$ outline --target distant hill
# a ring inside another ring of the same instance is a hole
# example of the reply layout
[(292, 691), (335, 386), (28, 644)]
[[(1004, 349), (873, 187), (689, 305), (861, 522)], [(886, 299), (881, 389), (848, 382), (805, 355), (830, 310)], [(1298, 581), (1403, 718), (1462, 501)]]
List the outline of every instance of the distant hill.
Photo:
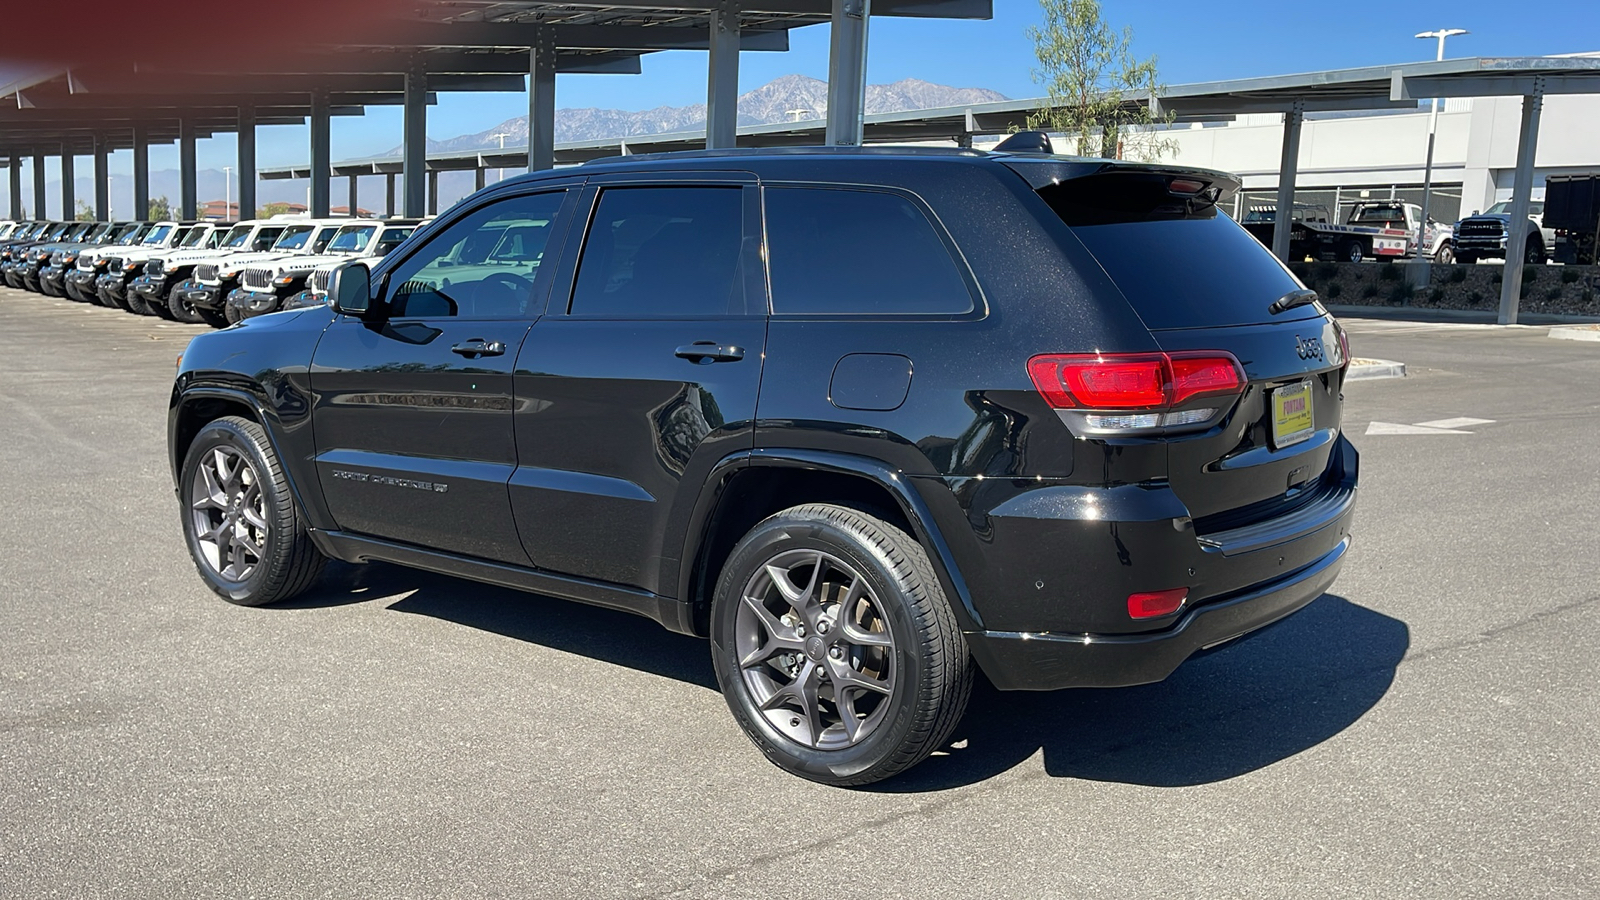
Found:
[[(679, 107), (661, 107), (637, 112), (594, 108), (568, 108), (557, 110), (555, 139), (558, 143), (705, 130), (706, 108), (703, 103)], [(827, 83), (803, 75), (787, 75), (738, 97), (739, 125), (769, 124), (798, 119), (823, 118), (827, 108)], [(892, 84), (867, 86), (866, 113), (871, 114), (1001, 101), (1009, 98), (997, 92), (979, 88), (957, 88), (907, 78)], [(528, 141), (527, 117), (512, 118), (481, 132), (438, 141), (428, 140), (428, 152), (466, 151), (498, 148), (504, 133), (504, 146), (525, 146)], [(400, 147), (395, 147), (389, 155), (399, 155)]]

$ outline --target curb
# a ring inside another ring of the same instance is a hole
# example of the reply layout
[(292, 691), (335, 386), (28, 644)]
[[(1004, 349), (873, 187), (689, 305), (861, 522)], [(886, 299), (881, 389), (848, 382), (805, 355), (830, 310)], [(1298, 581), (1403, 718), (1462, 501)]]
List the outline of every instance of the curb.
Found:
[(1395, 361), (1372, 359), (1355, 359), (1352, 363), (1345, 377), (1346, 381), (1371, 380), (1406, 377), (1405, 363)]
[(1600, 326), (1592, 325), (1574, 325), (1572, 326), (1559, 326), (1551, 327), (1548, 334), (1550, 338), (1581, 341), (1600, 342)]

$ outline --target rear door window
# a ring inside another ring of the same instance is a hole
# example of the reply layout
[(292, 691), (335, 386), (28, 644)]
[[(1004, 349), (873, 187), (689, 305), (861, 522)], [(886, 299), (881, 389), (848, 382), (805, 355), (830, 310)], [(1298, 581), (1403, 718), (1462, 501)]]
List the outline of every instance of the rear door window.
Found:
[(746, 310), (743, 271), (744, 189), (736, 186), (724, 187), (612, 187), (601, 192), (582, 251), (570, 307), (573, 316), (650, 319), (668, 317), (743, 315)]
[(1180, 329), (1256, 324), (1316, 317), (1324, 313), (1318, 304), (1309, 304), (1272, 315), (1267, 309), (1275, 300), (1302, 286), (1268, 249), (1213, 204), (1174, 195), (1168, 190), (1169, 174), (1136, 170), (1104, 172), (1045, 184), (1036, 191), (1088, 249), (1148, 327), (1153, 330)]
[(974, 309), (972, 295), (950, 251), (923, 211), (907, 197), (883, 191), (802, 187), (768, 187), (764, 192), (773, 314), (850, 315), (963, 314)]

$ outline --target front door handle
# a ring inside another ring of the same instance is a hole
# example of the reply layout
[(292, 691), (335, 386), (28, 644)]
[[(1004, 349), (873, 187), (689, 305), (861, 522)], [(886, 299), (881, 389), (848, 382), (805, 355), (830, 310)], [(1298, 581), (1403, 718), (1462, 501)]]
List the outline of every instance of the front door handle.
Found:
[(742, 360), (745, 353), (744, 348), (731, 345), (722, 345), (709, 341), (700, 341), (692, 344), (678, 347), (675, 352), (675, 356), (700, 364), (708, 364), (716, 362), (725, 362)]
[(507, 346), (502, 342), (496, 341), (486, 341), (480, 338), (474, 338), (451, 346), (452, 352), (471, 358), (504, 355)]

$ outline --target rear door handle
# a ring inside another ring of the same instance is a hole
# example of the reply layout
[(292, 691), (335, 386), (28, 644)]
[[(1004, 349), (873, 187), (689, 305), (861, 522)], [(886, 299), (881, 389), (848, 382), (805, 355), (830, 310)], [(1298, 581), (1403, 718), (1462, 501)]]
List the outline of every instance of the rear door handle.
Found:
[(745, 352), (744, 348), (731, 345), (722, 345), (709, 341), (700, 341), (692, 344), (678, 347), (675, 352), (675, 356), (700, 364), (743, 360)]
[(507, 346), (502, 342), (496, 341), (486, 341), (480, 338), (474, 338), (451, 346), (452, 352), (471, 358), (504, 355)]

